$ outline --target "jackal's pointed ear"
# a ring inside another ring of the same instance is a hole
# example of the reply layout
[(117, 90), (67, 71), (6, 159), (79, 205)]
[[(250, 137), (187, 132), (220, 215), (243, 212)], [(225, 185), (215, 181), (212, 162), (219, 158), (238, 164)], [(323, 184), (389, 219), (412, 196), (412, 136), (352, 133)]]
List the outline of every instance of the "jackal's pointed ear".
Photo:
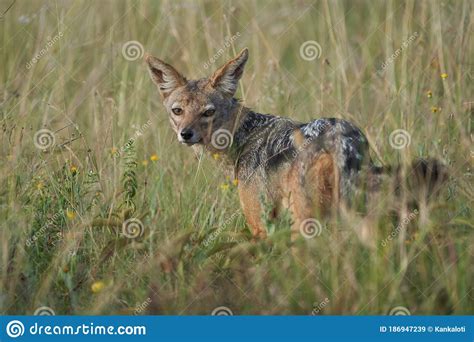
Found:
[(238, 82), (242, 76), (245, 65), (248, 59), (248, 49), (244, 48), (238, 55), (238, 56), (228, 62), (214, 73), (212, 77), (210, 78), (211, 84), (214, 88), (218, 89), (231, 96), (233, 96), (237, 90)]
[(187, 82), (185, 78), (173, 67), (157, 58), (150, 55), (146, 55), (145, 57), (150, 75), (153, 81), (158, 87), (161, 94), (165, 98), (175, 89), (186, 84)]

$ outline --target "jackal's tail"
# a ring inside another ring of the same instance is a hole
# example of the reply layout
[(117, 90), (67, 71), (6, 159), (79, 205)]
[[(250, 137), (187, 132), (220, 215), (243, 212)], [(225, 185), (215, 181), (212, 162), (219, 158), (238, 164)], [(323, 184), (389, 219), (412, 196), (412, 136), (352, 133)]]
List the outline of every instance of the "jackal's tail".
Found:
[(408, 202), (427, 202), (435, 198), (439, 193), (448, 178), (448, 168), (441, 161), (431, 158), (427, 159), (416, 159), (407, 167), (400, 166), (392, 167), (383, 167), (371, 166), (369, 173), (369, 189), (376, 191), (379, 189), (382, 179), (388, 176), (393, 180), (393, 188), (396, 195), (406, 194)]

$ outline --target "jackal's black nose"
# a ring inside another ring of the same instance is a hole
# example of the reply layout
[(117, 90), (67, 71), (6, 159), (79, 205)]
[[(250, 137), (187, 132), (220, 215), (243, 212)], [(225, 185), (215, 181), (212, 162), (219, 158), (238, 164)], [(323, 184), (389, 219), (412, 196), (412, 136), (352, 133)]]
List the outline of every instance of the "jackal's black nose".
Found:
[(184, 141), (190, 140), (193, 137), (194, 133), (191, 129), (183, 129), (180, 134)]

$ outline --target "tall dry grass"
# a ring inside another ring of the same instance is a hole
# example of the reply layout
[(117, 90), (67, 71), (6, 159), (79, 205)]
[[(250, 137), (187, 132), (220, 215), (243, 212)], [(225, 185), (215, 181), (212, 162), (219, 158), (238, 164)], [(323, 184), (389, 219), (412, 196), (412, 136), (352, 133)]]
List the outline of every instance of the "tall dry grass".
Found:
[[(474, 11), (471, 1), (240, 1), (95, 1), (17, 1), (1, 20), (0, 113), (1, 124), (0, 167), (0, 309), (3, 314), (30, 314), (43, 305), (60, 314), (208, 314), (223, 305), (236, 314), (384, 314), (401, 305), (413, 314), (472, 314), (474, 306), (472, 190), (473, 39)], [(205, 154), (195, 159), (191, 151), (177, 142), (142, 60), (127, 60), (122, 52), (125, 42), (138, 41), (147, 52), (170, 62), (190, 78), (204, 77), (246, 45), (251, 51), (239, 92), (246, 104), (262, 113), (276, 113), (303, 121), (326, 116), (346, 118), (360, 126), (370, 140), (373, 158), (380, 164), (393, 165), (421, 156), (437, 157), (450, 167), (450, 178), (437, 201), (419, 208), (414, 217), (387, 188), (376, 206), (344, 214), (315, 237), (297, 242), (298, 256), (289, 253), (288, 224), (282, 222), (267, 241), (253, 242), (240, 210), (234, 183), (217, 169), (221, 161)], [(42, 128), (54, 132), (55, 146), (44, 151), (33, 144), (35, 135)], [(397, 151), (389, 143), (389, 135), (397, 128), (408, 131), (411, 145)], [(122, 230), (123, 222), (133, 218), (142, 223), (143, 233), (136, 240), (125, 237)], [(321, 46), (320, 57), (310, 61), (301, 58), (300, 48), (306, 41), (315, 41)], [(0, 2), (0, 12), (11, 4), (5, 0)], [(236, 34), (229, 47), (225, 43)]]

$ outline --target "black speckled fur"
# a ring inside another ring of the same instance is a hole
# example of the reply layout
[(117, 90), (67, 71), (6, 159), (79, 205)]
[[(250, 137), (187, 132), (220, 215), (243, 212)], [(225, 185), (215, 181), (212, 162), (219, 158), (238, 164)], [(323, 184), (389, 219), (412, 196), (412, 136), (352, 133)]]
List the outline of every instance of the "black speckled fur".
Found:
[[(355, 184), (357, 175), (365, 163), (371, 163), (368, 154), (369, 146), (364, 135), (358, 128), (348, 121), (334, 118), (321, 118), (305, 124), (281, 117), (253, 112), (249, 112), (243, 122), (234, 134), (233, 154), (239, 179), (249, 180), (253, 177), (260, 177), (264, 180), (269, 178), (278, 168), (292, 161), (301, 153), (309, 153), (315, 155), (322, 152), (327, 152), (335, 156), (336, 163), (341, 173), (341, 187), (342, 195), (346, 195)], [(304, 137), (304, 146), (295, 146), (294, 135), (296, 130), (300, 130)]]

